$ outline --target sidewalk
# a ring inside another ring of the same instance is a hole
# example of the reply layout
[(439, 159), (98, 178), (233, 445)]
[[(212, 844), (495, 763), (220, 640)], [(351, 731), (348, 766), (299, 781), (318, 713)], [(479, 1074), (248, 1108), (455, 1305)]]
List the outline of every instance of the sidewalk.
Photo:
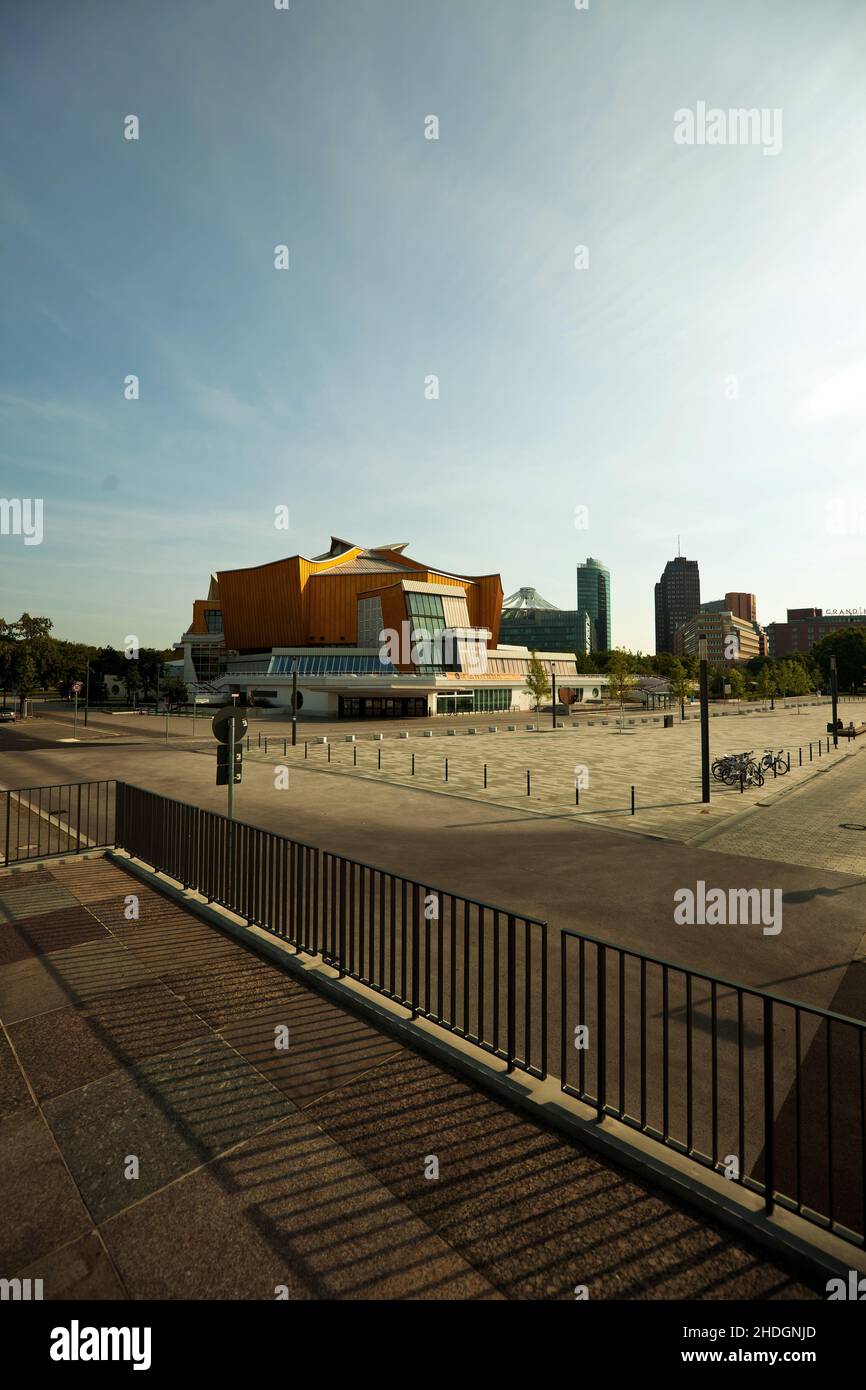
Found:
[[(586, 1285), (591, 1298), (808, 1298), (810, 1290), (758, 1251), (725, 1235), (663, 1195), (502, 1105), (461, 1078), (383, 1035), (107, 861), (97, 858), (0, 875), (0, 1180), (5, 1209), (0, 1232), (0, 1277), (43, 1278), (46, 1298), (275, 1299), (362, 1298), (573, 1298), (575, 1286)], [(288, 1029), (287, 1051), (274, 1044)]]

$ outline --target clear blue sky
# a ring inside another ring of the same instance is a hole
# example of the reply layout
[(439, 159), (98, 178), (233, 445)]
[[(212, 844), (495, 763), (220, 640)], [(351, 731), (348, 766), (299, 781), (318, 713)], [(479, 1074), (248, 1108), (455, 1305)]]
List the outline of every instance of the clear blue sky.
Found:
[[(754, 590), (761, 620), (783, 619), (785, 606), (866, 607), (866, 192), (866, 5), (860, 0), (591, 0), (588, 12), (562, 0), (293, 0), (287, 13), (263, 0), (47, 0), (3, 7), (0, 84), (4, 133), (0, 409), (0, 495), (44, 498), (43, 545), (0, 535), (0, 614), (48, 613), (58, 635), (118, 645), (129, 632), (160, 646), (180, 636), (212, 570), (324, 550), (332, 533), (367, 544), (408, 540), (415, 558), (463, 573), (501, 571), (505, 592), (531, 584), (559, 606), (573, 607), (575, 564), (592, 553), (612, 569), (614, 643), (653, 650), (653, 583), (677, 546), (700, 562), (704, 597)], [(673, 112), (697, 104), (782, 109), (783, 150), (768, 158), (759, 146), (676, 146)], [(139, 375), (141, 400), (124, 400), (124, 377)], [(290, 270), (273, 269), (276, 244), (289, 244)], [(290, 506), (291, 530), (274, 529), (274, 507)], [(424, 377), (440, 376), (440, 400), (424, 400)], [(127, 114), (140, 117), (140, 140), (122, 138)], [(575, 245), (589, 246), (589, 269), (574, 269)], [(439, 117), (440, 140), (424, 140), (427, 115)], [(588, 508), (589, 529), (575, 530), (575, 507)]]

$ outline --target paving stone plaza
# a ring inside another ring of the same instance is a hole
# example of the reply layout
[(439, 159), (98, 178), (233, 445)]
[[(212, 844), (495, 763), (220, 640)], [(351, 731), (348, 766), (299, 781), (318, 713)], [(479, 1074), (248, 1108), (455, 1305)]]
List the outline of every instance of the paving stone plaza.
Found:
[[(775, 777), (768, 772), (763, 788), (733, 788), (712, 780), (709, 807), (701, 802), (700, 723), (692, 711), (683, 723), (677, 714), (672, 728), (665, 728), (660, 717), (626, 714), (622, 723), (613, 715), (583, 721), (579, 727), (508, 728), (507, 723), (471, 725), (452, 733), (413, 726), (386, 734), (315, 734), (309, 725), (295, 749), (265, 732), (250, 739), (249, 759), (399, 784), (444, 795), (467, 797), (526, 811), (689, 842), (735, 822), (754, 807), (770, 805), (857, 754), (863, 741), (840, 738), (837, 750), (827, 735), (829, 704), (805, 703), (741, 714), (717, 714), (709, 720), (711, 759), (729, 752), (783, 750), (790, 761), (790, 772)], [(839, 716), (846, 726), (863, 718), (863, 703), (839, 701)], [(741, 833), (748, 837), (751, 817)]]

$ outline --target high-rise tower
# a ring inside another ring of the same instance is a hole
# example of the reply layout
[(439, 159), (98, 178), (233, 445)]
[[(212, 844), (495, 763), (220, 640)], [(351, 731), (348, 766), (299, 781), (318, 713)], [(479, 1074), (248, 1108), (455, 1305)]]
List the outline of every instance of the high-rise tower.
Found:
[(700, 583), (698, 562), (679, 555), (668, 562), (660, 579), (655, 586), (655, 615), (656, 653), (673, 652), (673, 633), (700, 610)]
[(586, 562), (577, 566), (577, 609), (586, 611), (589, 616), (591, 625), (592, 650), (607, 651), (611, 649), (611, 604), (610, 573), (601, 561), (588, 556)]

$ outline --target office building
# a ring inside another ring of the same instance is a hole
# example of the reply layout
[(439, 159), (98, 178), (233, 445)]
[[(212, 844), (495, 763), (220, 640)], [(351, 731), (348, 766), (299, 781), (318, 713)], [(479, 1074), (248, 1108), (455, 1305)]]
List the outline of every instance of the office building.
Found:
[(504, 600), (501, 618), (501, 639), (511, 644), (525, 645), (531, 650), (560, 650), (584, 654), (592, 650), (592, 622), (586, 610), (561, 610), (541, 596), (534, 588), (524, 587)]
[(590, 618), (591, 642), (590, 651), (607, 651), (611, 649), (611, 596), (610, 573), (600, 560), (588, 557), (585, 563), (577, 564), (577, 609), (585, 612)]
[(866, 626), (866, 612), (850, 611), (824, 614), (823, 609), (815, 607), (787, 609), (787, 621), (783, 623), (775, 622), (768, 624), (769, 656), (781, 659), (796, 653), (808, 653), (815, 644), (834, 631), (849, 626)]
[(674, 632), (673, 650), (676, 655), (699, 656), (699, 636), (704, 633), (707, 639), (707, 656), (710, 664), (719, 666), (733, 662), (745, 662), (757, 656), (769, 654), (766, 633), (757, 623), (745, 620), (728, 610), (718, 611), (703, 608)]
[(656, 653), (673, 652), (674, 634), (700, 610), (700, 583), (698, 562), (679, 556), (667, 563), (660, 579), (655, 586), (655, 619)]

